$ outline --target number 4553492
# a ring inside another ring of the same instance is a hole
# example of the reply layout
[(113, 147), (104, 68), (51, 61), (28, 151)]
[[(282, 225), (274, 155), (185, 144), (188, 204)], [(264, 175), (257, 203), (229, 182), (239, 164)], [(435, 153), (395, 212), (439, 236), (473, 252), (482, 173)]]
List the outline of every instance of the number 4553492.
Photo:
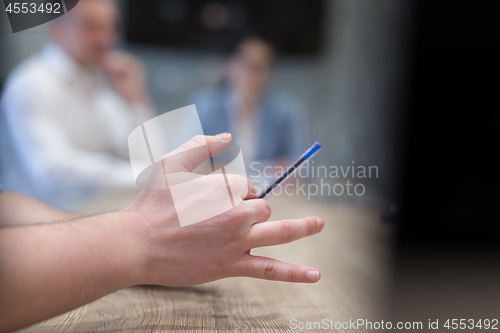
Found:
[(493, 329), (498, 330), (498, 319), (491, 319), (493, 320), (485, 319), (480, 319), (476, 321), (473, 319), (448, 319), (443, 326), (448, 329)]
[(39, 6), (35, 3), (9, 3), (6, 9), (7, 12), (16, 14), (21, 13), (25, 14), (30, 13), (46, 13), (61, 14), (61, 4), (59, 3), (51, 4), (53, 3), (41, 3)]

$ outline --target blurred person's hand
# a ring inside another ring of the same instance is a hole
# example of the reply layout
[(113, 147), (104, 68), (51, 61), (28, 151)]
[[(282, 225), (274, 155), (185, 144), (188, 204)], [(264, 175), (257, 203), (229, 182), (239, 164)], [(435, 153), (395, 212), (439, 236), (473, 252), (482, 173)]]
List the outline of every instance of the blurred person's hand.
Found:
[(130, 104), (138, 106), (149, 104), (149, 98), (146, 89), (144, 68), (139, 59), (128, 53), (121, 51), (114, 51), (107, 54), (101, 63), (101, 68), (108, 80), (111, 87), (124, 97)]
[[(249, 253), (252, 248), (287, 243), (320, 232), (324, 225), (324, 221), (316, 217), (262, 223), (270, 217), (270, 206), (265, 200), (259, 199), (242, 201), (233, 208), (222, 214), (196, 224), (180, 227), (172, 197), (167, 186), (167, 190), (143, 189), (133, 203), (123, 212), (133, 216), (127, 228), (137, 237), (136, 249), (140, 252), (139, 277), (136, 283), (159, 284), (173, 286), (183, 286), (203, 283), (226, 277), (243, 276), (293, 282), (317, 282), (321, 276), (315, 268), (284, 263), (268, 258), (253, 256)], [(161, 159), (151, 177), (160, 182), (165, 173), (190, 173), (208, 157), (198, 148), (209, 145), (212, 155), (216, 155), (229, 146), (231, 139), (229, 133), (216, 136), (197, 136), (180, 147), (177, 151), (185, 151), (181, 158), (175, 161), (176, 150), (170, 154), (174, 159), (165, 158), (170, 162), (162, 165)], [(211, 176), (204, 176), (203, 184), (190, 201), (186, 209), (198, 210), (199, 200), (213, 200), (217, 202), (218, 195), (223, 193), (227, 196), (227, 187), (219, 182), (211, 181)], [(253, 199), (256, 193), (248, 179), (237, 175), (227, 175), (231, 190), (240, 189), (241, 199)]]

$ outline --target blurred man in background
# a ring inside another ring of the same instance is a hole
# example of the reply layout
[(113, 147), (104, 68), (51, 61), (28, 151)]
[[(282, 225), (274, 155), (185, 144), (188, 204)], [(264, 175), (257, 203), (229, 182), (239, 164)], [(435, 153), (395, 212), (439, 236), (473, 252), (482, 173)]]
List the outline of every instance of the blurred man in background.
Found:
[(243, 40), (230, 51), (225, 64), (225, 80), (218, 86), (211, 89), (205, 89), (192, 95), (191, 102), (196, 105), (205, 135), (223, 132), (231, 132), (234, 136), (234, 142), (240, 146), (246, 162), (259, 161), (264, 165), (271, 164), (286, 164), (300, 155), (304, 147), (305, 135), (307, 126), (304, 122), (299, 111), (297, 101), (288, 94), (267, 91), (267, 85), (275, 52), (273, 46), (263, 39), (256, 37), (250, 37)]
[(119, 16), (115, 3), (111, 0), (86, 0), (79, 3), (75, 9), (52, 23), (50, 35), (51, 42), (46, 45), (41, 53), (22, 63), (9, 77), (0, 103), (2, 120), (2, 182), (4, 188), (38, 198), (45, 202), (61, 208), (71, 208), (81, 203), (99, 190), (135, 186), (128, 158), (127, 138), (132, 129), (152, 116), (141, 65), (135, 58), (122, 52), (112, 51), (117, 35), (116, 28)]

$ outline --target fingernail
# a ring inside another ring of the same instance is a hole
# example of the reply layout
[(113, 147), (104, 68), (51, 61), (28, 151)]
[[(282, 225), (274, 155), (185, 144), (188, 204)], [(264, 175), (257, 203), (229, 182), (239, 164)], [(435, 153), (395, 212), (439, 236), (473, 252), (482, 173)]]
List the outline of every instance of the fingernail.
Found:
[(223, 141), (227, 141), (226, 142), (231, 140), (231, 134), (229, 133), (222, 133), (215, 136), (217, 137)]
[(316, 218), (318, 228), (320, 232), (322, 230), (325, 224), (324, 220), (319, 217)]
[(319, 279), (320, 278), (319, 271), (307, 271), (306, 276), (307, 279), (312, 282), (317, 282)]

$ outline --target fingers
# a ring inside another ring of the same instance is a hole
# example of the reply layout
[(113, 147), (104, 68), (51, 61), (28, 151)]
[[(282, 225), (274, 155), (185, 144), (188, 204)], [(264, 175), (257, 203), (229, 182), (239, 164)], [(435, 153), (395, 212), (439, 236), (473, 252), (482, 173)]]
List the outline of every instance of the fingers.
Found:
[(217, 155), (226, 149), (232, 141), (232, 137), (230, 133), (222, 133), (215, 136), (208, 136), (198, 135), (192, 138), (177, 149), (173, 152), (184, 151), (200, 147), (208, 147), (210, 151), (210, 157)]
[(167, 160), (169, 168), (168, 173), (173, 172), (191, 172), (207, 159), (220, 153), (226, 149), (230, 144), (232, 139), (231, 134), (227, 133), (223, 133), (216, 136), (207, 136), (199, 135), (194, 137), (175, 150), (164, 156), (161, 158)]
[(237, 174), (227, 174), (229, 185), (234, 196), (234, 192), (238, 193), (240, 198), (243, 200), (254, 199), (256, 195), (256, 191), (254, 186), (252, 182), (247, 178)]
[(244, 200), (254, 199), (255, 198), (257, 194), (256, 190), (252, 181), (248, 179), (246, 179), (246, 185), (248, 189), (248, 190), (245, 197), (241, 198)]
[(241, 202), (237, 207), (241, 210), (240, 212), (245, 218), (247, 222), (251, 225), (255, 223), (263, 222), (270, 218), (271, 210), (269, 203), (262, 199), (257, 199), (255, 200), (249, 200)]
[(320, 273), (316, 268), (291, 264), (275, 260), (270, 258), (248, 255), (241, 261), (237, 267), (236, 276), (243, 276), (270, 280), (290, 282), (309, 283), (313, 283), (318, 282), (321, 276)]
[(325, 223), (320, 217), (309, 217), (301, 219), (275, 221), (264, 223), (260, 223), (254, 224), (251, 228), (247, 238), (251, 248), (276, 245), (288, 243), (320, 232), (323, 228)]

